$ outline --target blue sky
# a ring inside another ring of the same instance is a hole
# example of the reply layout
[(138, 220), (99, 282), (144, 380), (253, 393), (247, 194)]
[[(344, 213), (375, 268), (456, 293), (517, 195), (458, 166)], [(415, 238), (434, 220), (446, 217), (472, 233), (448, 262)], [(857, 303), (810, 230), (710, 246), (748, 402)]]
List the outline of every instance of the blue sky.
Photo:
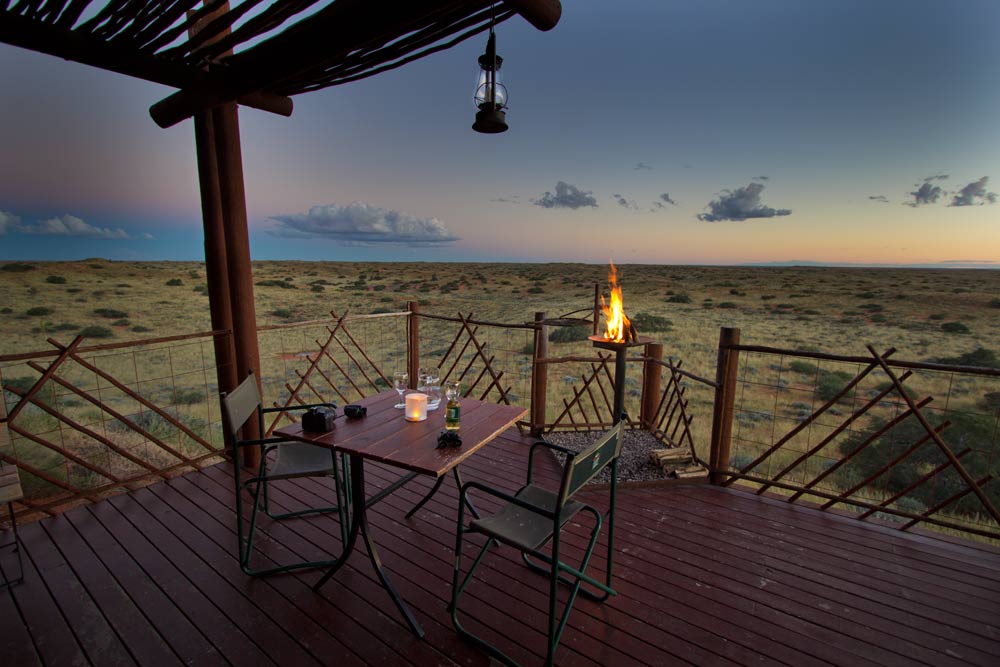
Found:
[[(921, 264), (956, 262), (1000, 266), (1000, 90), (999, 3), (992, 0), (850, 2), (846, 0), (565, 1), (562, 21), (552, 32), (540, 33), (517, 17), (497, 27), (497, 38), (510, 98), (508, 133), (489, 136), (472, 133), (474, 81), (485, 37), (366, 81), (297, 97), (291, 119), (243, 108), (240, 116), (254, 258), (462, 261), (560, 261), (730, 264), (791, 261)], [(0, 146), (0, 259), (199, 259), (204, 256), (191, 121), (162, 131), (149, 119), (148, 108), (171, 89), (0, 45)]]

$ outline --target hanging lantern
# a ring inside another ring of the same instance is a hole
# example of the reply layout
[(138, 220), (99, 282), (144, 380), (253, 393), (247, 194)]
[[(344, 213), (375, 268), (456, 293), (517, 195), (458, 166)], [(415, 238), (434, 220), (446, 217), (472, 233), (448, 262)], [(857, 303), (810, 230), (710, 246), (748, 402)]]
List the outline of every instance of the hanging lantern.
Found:
[(472, 127), (477, 132), (490, 134), (505, 132), (508, 128), (503, 109), (507, 108), (507, 90), (500, 81), (500, 71), (502, 64), (502, 58), (496, 54), (496, 40), (491, 21), (491, 27), (486, 52), (478, 58), (480, 70), (474, 101), (479, 110), (476, 114), (475, 122)]

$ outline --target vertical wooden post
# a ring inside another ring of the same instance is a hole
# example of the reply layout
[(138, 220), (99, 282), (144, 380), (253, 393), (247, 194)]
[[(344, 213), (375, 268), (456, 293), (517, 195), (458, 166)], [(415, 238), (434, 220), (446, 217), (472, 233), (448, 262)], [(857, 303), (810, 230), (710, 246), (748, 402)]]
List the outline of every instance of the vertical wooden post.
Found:
[(545, 320), (545, 312), (536, 312), (534, 318), (537, 325), (534, 331), (533, 342), (531, 387), (530, 426), (530, 432), (533, 437), (540, 437), (544, 429), (546, 416), (548, 363), (538, 363), (539, 359), (548, 359), (548, 326), (540, 323)]
[(410, 388), (415, 390), (418, 385), (418, 374), (420, 366), (419, 353), (419, 305), (417, 301), (409, 301), (406, 306), (409, 313), (407, 320), (407, 370)]
[(600, 284), (595, 282), (594, 287), (593, 314), (593, 335), (599, 335), (600, 306)]
[[(233, 336), (238, 378), (246, 378), (251, 371), (261, 381), (255, 310), (252, 269), (250, 253), (237, 105), (233, 102), (215, 108), (211, 111), (215, 138), (221, 208), (224, 226), (230, 301), (232, 308)], [(248, 448), (244, 464), (253, 467), (259, 463), (259, 448)], [(260, 437), (256, 422), (252, 420), (244, 430), (244, 438)]]
[[(216, 330), (229, 330), (229, 334), (215, 337), (214, 346), (218, 391), (231, 392), (239, 383), (233, 342), (231, 306), (227, 270), (227, 259), (219, 183), (219, 176), (212, 118), (210, 112), (201, 112), (194, 117), (196, 149), (203, 221), (207, 284), (212, 328)], [(230, 434), (224, 421), (223, 426), (225, 442), (229, 442)]]
[(740, 343), (740, 329), (723, 327), (720, 331), (716, 378), (716, 386), (711, 437), (710, 464), (711, 482), (718, 485), (724, 482), (728, 477), (722, 473), (729, 468), (732, 429), (739, 359), (739, 351), (731, 348)]
[(650, 430), (654, 427), (655, 413), (659, 405), (661, 390), (661, 366), (658, 362), (662, 362), (663, 348), (662, 344), (656, 343), (646, 343), (644, 347), (643, 385), (640, 412), (640, 423), (644, 429)]

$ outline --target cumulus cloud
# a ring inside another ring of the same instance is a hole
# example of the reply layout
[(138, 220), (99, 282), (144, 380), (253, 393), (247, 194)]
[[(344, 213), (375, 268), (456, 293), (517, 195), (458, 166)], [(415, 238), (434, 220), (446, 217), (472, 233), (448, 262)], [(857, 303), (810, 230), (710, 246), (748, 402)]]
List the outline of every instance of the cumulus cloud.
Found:
[(662, 193), (659, 197), (659, 199), (654, 201), (651, 209), (650, 210), (654, 212), (666, 208), (667, 203), (668, 204), (677, 206), (676, 200), (675, 202), (670, 196), (669, 193)]
[(788, 209), (776, 209), (762, 204), (760, 200), (765, 186), (758, 182), (752, 182), (746, 186), (732, 191), (725, 190), (707, 205), (710, 212), (698, 215), (697, 219), (708, 222), (731, 221), (741, 221), (754, 218), (768, 218), (791, 215), (792, 211)]
[(612, 194), (612, 198), (621, 206), (628, 209), (634, 210), (638, 210), (638, 207), (634, 200), (630, 200), (620, 194), (616, 193)]
[(942, 188), (930, 182), (930, 180), (925, 180), (916, 190), (909, 193), (915, 199), (907, 204), (908, 206), (915, 207), (927, 204), (935, 203), (939, 200), (943, 193)]
[(509, 198), (503, 197), (498, 197), (490, 199), (491, 202), (507, 203), (516, 204), (520, 204), (519, 195), (515, 195)]
[(538, 200), (533, 200), (533, 204), (546, 208), (562, 208), (577, 209), (583, 207), (598, 207), (597, 201), (590, 191), (583, 191), (576, 187), (559, 180), (555, 187), (555, 194), (547, 190)]
[(451, 233), (441, 221), (435, 218), (420, 218), (410, 214), (381, 208), (365, 203), (356, 202), (346, 206), (333, 204), (311, 207), (307, 213), (276, 216), (270, 218), (278, 224), (267, 232), (274, 236), (298, 238), (323, 238), (349, 245), (363, 245), (386, 244), (413, 246), (440, 246), (455, 242), (460, 238)]
[(961, 206), (980, 205), (996, 203), (997, 199), (997, 194), (987, 190), (988, 177), (984, 176), (978, 180), (970, 183), (963, 187), (958, 193), (954, 195), (950, 206)]
[(650, 165), (646, 164), (643, 162), (638, 162), (634, 168), (634, 170), (651, 170), (654, 168)]
[(65, 214), (61, 216), (51, 218), (34, 223), (20, 226), (18, 230), (26, 234), (58, 236), (116, 240), (133, 238), (125, 230), (120, 228), (100, 227), (91, 225), (75, 215)]
[(765, 175), (760, 175), (762, 176), (757, 176), (752, 179), (757, 181), (766, 182), (770, 180), (770, 177)]
[(4, 235), (9, 231), (16, 229), (20, 226), (20, 218), (13, 214), (4, 211), (0, 211), (0, 236)]
[(868, 196), (869, 200), (878, 201), (878, 202), (887, 203), (889, 201), (887, 197), (883, 195), (876, 195), (874, 196)]

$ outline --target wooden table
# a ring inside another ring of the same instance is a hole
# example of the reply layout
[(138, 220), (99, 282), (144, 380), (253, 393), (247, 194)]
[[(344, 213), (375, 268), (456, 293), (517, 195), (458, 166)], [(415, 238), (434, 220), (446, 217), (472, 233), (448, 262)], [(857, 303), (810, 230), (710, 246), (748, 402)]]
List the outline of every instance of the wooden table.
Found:
[[(349, 455), (352, 499), (349, 536), (342, 555), (315, 585), (314, 590), (319, 588), (342, 567), (355, 547), (360, 533), (372, 564), (382, 584), (413, 631), (422, 638), (423, 630), (391, 582), (381, 563), (367, 520), (367, 508), (379, 501), (419, 474), (435, 476), (435, 487), (407, 514), (408, 518), (435, 493), (448, 472), (453, 472), (457, 483), (462, 484), (456, 466), (525, 416), (527, 410), (519, 407), (489, 403), (468, 398), (462, 399), (462, 415), (460, 433), (463, 444), (458, 448), (437, 448), (437, 436), (444, 428), (444, 405), (428, 414), (427, 421), (409, 422), (404, 419), (404, 411), (393, 407), (400, 400), (397, 392), (390, 390), (358, 401), (369, 409), (367, 416), (361, 419), (351, 420), (339, 417), (333, 430), (327, 433), (304, 432), (298, 422), (276, 430), (275, 435), (332, 449)], [(364, 465), (367, 460), (405, 469), (410, 473), (369, 499), (365, 497)]]

